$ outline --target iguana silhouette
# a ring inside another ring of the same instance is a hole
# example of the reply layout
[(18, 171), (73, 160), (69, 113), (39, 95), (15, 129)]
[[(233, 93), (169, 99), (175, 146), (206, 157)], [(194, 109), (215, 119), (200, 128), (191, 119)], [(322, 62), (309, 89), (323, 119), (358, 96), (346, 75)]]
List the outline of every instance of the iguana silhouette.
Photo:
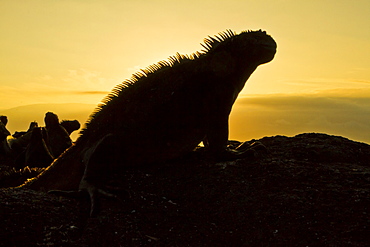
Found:
[(59, 123), (59, 119), (57, 115), (51, 112), (46, 112), (44, 120), (46, 129), (48, 138), (47, 137), (46, 144), (47, 144), (51, 154), (55, 157), (57, 157), (72, 145), (72, 141), (69, 135), (69, 134), (63, 126)]
[(234, 102), (250, 76), (257, 67), (272, 60), (276, 52), (276, 42), (264, 31), (244, 31), (238, 34), (228, 29), (214, 37), (204, 39), (203, 50), (189, 55), (182, 55), (178, 53), (167, 61), (161, 61), (142, 70), (114, 88), (93, 113), (75, 144), (53, 162), (53, 164), (35, 179), (23, 185), (38, 190), (69, 190), (89, 193), (91, 201), (91, 215), (96, 212), (97, 195), (106, 193), (103, 189), (108, 176), (114, 171), (126, 169), (127, 167), (160, 162), (180, 157), (194, 150), (200, 142), (204, 142), (209, 154), (220, 160), (230, 160), (247, 156), (249, 150), (235, 150), (227, 147), (228, 137), (228, 119)]
[(54, 159), (53, 155), (51, 154), (49, 149), (45, 141), (45, 137), (47, 134), (47, 130), (46, 132), (45, 128), (39, 127), (35, 127), (32, 131), (30, 142), (27, 147), (24, 154), (25, 158), (25, 162), (24, 165), (30, 167), (46, 167), (50, 165)]

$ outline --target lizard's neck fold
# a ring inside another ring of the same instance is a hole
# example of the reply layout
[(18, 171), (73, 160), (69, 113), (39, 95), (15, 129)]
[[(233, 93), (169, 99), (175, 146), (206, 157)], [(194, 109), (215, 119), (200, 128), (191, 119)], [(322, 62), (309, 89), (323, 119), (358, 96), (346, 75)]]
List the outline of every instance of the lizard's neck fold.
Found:
[(238, 80), (236, 80), (237, 84), (233, 86), (240, 92), (244, 87), (247, 81), (251, 75), (256, 69), (259, 66), (257, 65), (250, 65), (246, 67), (242, 68), (244, 69), (239, 69), (236, 71), (240, 71), (238, 76)]

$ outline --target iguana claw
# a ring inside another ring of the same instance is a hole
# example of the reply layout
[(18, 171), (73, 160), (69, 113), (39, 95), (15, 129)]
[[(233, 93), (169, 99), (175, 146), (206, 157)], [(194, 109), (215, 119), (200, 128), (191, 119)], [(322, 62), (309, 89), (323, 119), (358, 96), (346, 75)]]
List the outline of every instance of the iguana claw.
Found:
[(100, 202), (99, 195), (105, 196), (105, 197), (109, 198), (113, 198), (119, 200), (117, 196), (113, 194), (107, 192), (103, 190), (98, 188), (94, 185), (90, 183), (85, 180), (82, 180), (80, 184), (79, 189), (78, 191), (72, 191), (54, 190), (48, 191), (48, 193), (60, 196), (68, 197), (73, 198), (80, 198), (84, 196), (84, 195), (88, 195), (90, 199), (90, 217), (94, 217), (98, 214), (100, 207)]
[(104, 197), (118, 199), (116, 195), (109, 193), (103, 190), (98, 188), (94, 185), (86, 180), (82, 179), (79, 187), (79, 191), (81, 192), (85, 192), (89, 195), (90, 201), (90, 217), (95, 217), (99, 211), (100, 209), (100, 200), (99, 195), (106, 196)]
[(248, 142), (244, 142), (234, 149), (230, 148), (226, 148), (225, 150), (220, 153), (216, 155), (219, 160), (224, 161), (238, 159), (252, 157), (250, 158), (255, 158), (261, 155), (261, 153), (265, 153), (268, 151), (266, 147), (261, 143), (259, 142), (255, 142), (251, 144)]

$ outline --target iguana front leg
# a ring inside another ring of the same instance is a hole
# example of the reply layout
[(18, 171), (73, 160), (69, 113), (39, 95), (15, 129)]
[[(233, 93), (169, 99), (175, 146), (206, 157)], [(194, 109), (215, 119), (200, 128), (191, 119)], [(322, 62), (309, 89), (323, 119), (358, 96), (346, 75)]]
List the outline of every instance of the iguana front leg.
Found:
[(232, 106), (236, 98), (237, 94), (230, 92), (228, 97), (221, 96), (218, 100), (213, 102), (213, 108), (209, 119), (207, 133), (205, 138), (203, 142), (206, 147), (213, 158), (219, 161), (224, 161), (257, 156), (256, 146), (260, 146), (259, 150), (266, 149), (260, 142), (258, 145), (250, 145), (246, 142), (241, 144), (240, 146), (234, 149), (229, 147), (228, 148), (229, 125), (229, 115), (231, 111)]

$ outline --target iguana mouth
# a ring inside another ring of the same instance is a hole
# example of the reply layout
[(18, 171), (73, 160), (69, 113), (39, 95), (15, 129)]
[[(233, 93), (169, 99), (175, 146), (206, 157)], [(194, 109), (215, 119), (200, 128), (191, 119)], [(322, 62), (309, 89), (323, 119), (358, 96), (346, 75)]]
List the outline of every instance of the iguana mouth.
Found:
[(272, 51), (276, 51), (277, 49), (277, 45), (276, 44), (274, 45), (268, 44), (264, 44), (262, 45), (265, 50)]

